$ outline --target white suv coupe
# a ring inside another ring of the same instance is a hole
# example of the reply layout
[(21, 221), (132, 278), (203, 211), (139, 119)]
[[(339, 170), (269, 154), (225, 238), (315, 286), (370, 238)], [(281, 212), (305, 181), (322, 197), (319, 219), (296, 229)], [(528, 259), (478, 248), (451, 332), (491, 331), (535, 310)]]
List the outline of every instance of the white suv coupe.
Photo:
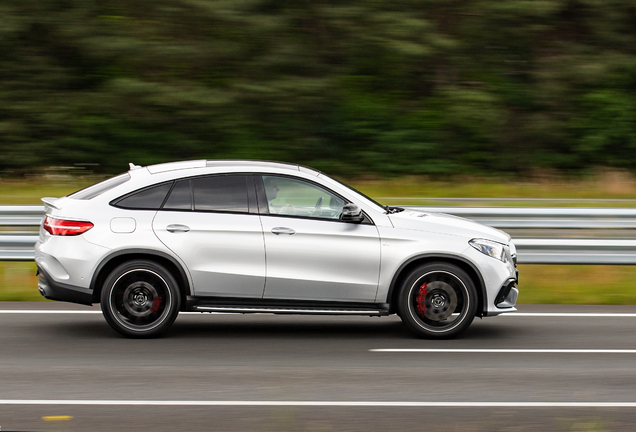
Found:
[(397, 313), (415, 335), (431, 338), (450, 338), (465, 330), (476, 316), (491, 316), (513, 311), (518, 294), (515, 247), (506, 233), (468, 220), (447, 215), (379, 205), (371, 199), (316, 170), (292, 164), (252, 161), (197, 160), (141, 167), (131, 164), (130, 171), (62, 198), (42, 198), (47, 208), (36, 249), (40, 293), (47, 298), (89, 305), (100, 303), (106, 321), (118, 332), (129, 337), (154, 337), (169, 328), (180, 311), (381, 316)]

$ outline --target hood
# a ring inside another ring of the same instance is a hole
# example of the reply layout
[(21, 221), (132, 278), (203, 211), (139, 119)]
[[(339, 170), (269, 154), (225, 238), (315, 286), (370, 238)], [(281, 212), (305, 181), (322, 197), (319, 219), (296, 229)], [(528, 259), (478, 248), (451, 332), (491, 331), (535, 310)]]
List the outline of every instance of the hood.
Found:
[(498, 229), (490, 227), (468, 219), (442, 213), (425, 212), (417, 210), (406, 209), (402, 212), (388, 215), (395, 228), (430, 232), (441, 233), (469, 238), (482, 238), (506, 244), (510, 243), (511, 237), (506, 233)]

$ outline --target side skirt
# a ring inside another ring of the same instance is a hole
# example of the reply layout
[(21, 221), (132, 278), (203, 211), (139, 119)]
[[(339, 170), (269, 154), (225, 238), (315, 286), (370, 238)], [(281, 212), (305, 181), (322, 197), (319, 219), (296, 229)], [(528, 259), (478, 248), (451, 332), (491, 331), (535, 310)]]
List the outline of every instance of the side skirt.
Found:
[(186, 300), (186, 310), (196, 312), (251, 313), (294, 314), (323, 315), (347, 315), (370, 316), (389, 316), (389, 304), (338, 302), (318, 302), (260, 299), (219, 298), (188, 296)]

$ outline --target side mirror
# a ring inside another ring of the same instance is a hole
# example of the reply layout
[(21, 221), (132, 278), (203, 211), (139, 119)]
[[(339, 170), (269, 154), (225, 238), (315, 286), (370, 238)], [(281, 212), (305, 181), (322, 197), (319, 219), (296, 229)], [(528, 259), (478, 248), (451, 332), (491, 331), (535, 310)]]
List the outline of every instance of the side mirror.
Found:
[(357, 205), (350, 203), (351, 204), (346, 204), (343, 208), (341, 219), (343, 222), (356, 223), (360, 223), (364, 221), (364, 217), (361, 210)]

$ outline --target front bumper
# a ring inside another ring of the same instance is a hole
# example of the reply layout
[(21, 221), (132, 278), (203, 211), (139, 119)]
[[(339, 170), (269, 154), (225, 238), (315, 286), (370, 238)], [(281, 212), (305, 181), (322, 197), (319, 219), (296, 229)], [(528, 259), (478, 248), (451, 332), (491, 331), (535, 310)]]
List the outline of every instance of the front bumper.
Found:
[(495, 299), (495, 306), (501, 309), (512, 308), (515, 306), (519, 292), (519, 291), (516, 285), (518, 280), (517, 278), (511, 278), (503, 284), (502, 288), (499, 291)]
[(56, 282), (43, 270), (38, 265), (38, 288), (41, 295), (46, 298), (52, 300), (63, 301), (87, 305), (93, 305), (93, 295), (92, 290), (86, 288), (78, 287)]

